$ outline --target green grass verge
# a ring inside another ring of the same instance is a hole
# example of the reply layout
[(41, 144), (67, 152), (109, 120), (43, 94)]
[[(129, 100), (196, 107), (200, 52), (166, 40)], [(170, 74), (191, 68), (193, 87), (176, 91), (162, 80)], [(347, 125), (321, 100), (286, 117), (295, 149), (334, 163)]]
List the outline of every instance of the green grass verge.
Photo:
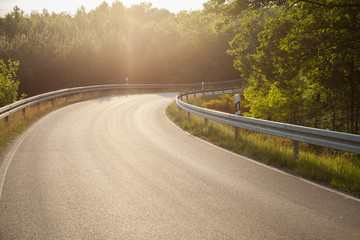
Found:
[[(317, 154), (313, 152), (308, 152), (300, 151), (297, 159), (293, 159), (291, 144), (284, 140), (285, 144), (281, 142), (275, 141), (270, 136), (259, 137), (259, 134), (248, 134), (249, 131), (239, 130), (239, 136), (237, 141), (234, 140), (234, 131), (233, 127), (209, 120), (206, 126), (203, 118), (191, 114), (189, 122), (187, 112), (181, 110), (174, 102), (166, 110), (167, 116), (179, 126), (193, 135), (208, 141), (231, 151), (267, 164), (296, 174), (305, 178), (329, 185), (339, 189), (343, 190), (356, 196), (360, 196), (360, 160), (358, 156), (350, 154), (346, 155), (327, 156), (326, 154)], [(196, 105), (201, 105), (201, 99), (190, 100), (191, 101), (196, 101)]]

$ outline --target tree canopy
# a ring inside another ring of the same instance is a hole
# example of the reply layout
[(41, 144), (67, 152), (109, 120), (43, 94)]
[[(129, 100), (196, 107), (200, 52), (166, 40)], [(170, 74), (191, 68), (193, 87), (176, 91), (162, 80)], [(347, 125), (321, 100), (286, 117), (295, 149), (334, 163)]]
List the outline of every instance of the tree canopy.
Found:
[[(6, 62), (0, 59), (0, 107), (5, 106), (14, 102), (18, 100), (18, 91), (19, 83), (20, 83), (18, 79), (16, 79), (16, 74), (18, 69), (19, 63), (18, 61), (12, 61), (11, 59)], [(21, 97), (21, 99), (25, 97), (24, 93)]]
[(185, 11), (175, 14), (165, 9), (152, 8), (151, 3), (136, 4), (127, 9), (119, 0), (111, 4), (104, 2), (95, 9), (88, 12), (84, 7), (79, 8), (75, 16), (65, 13), (33, 12), (27, 16), (18, 6), (0, 20), (0, 60), (15, 59), (21, 61), (21, 67), (17, 75), (21, 81), (20, 89), (30, 95), (62, 88), (88, 85), (114, 83), (124, 83), (125, 77), (129, 77), (130, 83), (178, 83), (225, 80), (241, 77), (247, 80), (244, 96), (249, 104), (247, 116), (323, 128), (358, 133), (360, 103), (360, 5), (358, 0), (209, 0), (204, 6), (204, 11)]
[(20, 89), (30, 95), (41, 93), (62, 88), (97, 84), (124, 83), (127, 76), (130, 83), (180, 83), (208, 81), (215, 81), (238, 78), (238, 73), (232, 66), (233, 58), (226, 53), (231, 36), (216, 33), (211, 26), (215, 18), (198, 11), (185, 11), (174, 14), (165, 9), (159, 9), (152, 7), (151, 3), (136, 4), (128, 8), (118, 1), (114, 1), (111, 5), (104, 2), (95, 9), (88, 12), (84, 7), (80, 7), (74, 16), (67, 13), (49, 13), (45, 8), (41, 13), (35, 11), (30, 14), (26, 14), (17, 7), (0, 20), (0, 59), (6, 60), (11, 58), (21, 61), (21, 66), (18, 75), (21, 80)]
[(231, 1), (217, 0), (211, 0), (206, 5), (206, 10), (222, 17), (218, 24), (220, 29), (233, 24), (237, 25), (237, 32), (231, 42), (231, 48), (228, 52), (236, 58), (234, 64), (244, 78), (249, 80), (245, 94), (251, 106), (248, 116), (333, 129), (343, 129), (346, 122), (346, 131), (356, 133), (360, 100), (360, 4), (354, 0), (280, 0), (276, 1), (266, 0), (235, 0)]

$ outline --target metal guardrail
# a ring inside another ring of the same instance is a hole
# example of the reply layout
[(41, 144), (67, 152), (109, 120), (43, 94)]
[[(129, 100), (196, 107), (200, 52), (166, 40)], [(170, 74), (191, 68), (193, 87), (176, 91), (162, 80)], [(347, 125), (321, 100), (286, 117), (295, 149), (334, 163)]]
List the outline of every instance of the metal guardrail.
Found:
[(219, 89), (213, 90), (206, 90), (177, 93), (176, 102), (179, 107), (186, 111), (205, 118), (223, 123), (232, 126), (268, 134), (293, 140), (294, 146), (294, 157), (297, 157), (298, 146), (298, 142), (303, 142), (334, 149), (360, 154), (360, 135), (351, 134), (326, 130), (307, 127), (264, 120), (240, 116), (203, 108), (192, 105), (182, 101), (183, 96), (193, 95), (196, 97), (196, 93), (206, 93), (215, 91), (219, 91)]
[(81, 93), (99, 91), (115, 90), (122, 89), (169, 89), (173, 88), (180, 89), (192, 89), (208, 87), (219, 85), (231, 85), (238, 84), (243, 80), (237, 79), (231, 80), (216, 82), (197, 83), (185, 84), (120, 84), (102, 85), (82, 87), (73, 88), (50, 92), (28, 98), (0, 108), (0, 120), (6, 118), (10, 115), (14, 113), (27, 108), (32, 105), (62, 97)]

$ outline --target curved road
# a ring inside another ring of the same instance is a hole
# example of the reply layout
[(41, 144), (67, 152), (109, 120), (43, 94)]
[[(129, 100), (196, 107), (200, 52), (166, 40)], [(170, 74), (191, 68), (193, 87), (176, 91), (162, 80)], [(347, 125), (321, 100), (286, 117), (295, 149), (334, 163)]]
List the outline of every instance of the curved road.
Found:
[[(174, 126), (164, 114), (166, 106), (174, 100), (174, 94), (144, 94), (137, 95), (109, 97), (77, 103), (50, 113), (19, 137), (0, 161), (0, 186), (2, 190), (0, 202), (0, 239), (360, 239), (360, 204), (358, 200), (323, 188), (220, 149), (191, 136)], [(5, 181), (1, 183), (7, 170)]]

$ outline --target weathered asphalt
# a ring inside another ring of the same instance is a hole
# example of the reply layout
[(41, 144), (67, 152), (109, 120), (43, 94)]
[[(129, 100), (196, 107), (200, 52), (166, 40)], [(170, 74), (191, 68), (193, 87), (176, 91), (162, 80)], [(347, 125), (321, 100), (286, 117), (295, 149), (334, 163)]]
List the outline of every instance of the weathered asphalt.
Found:
[(166, 106), (174, 100), (175, 94), (144, 94), (124, 96), (109, 97), (77, 103), (50, 113), (40, 120), (8, 148), (7, 153), (0, 161), (4, 173), (5, 165), (9, 163), (0, 199), (0, 239), (360, 239), (360, 201), (323, 188), (220, 149), (191, 136), (177, 128), (167, 118), (164, 113)]

